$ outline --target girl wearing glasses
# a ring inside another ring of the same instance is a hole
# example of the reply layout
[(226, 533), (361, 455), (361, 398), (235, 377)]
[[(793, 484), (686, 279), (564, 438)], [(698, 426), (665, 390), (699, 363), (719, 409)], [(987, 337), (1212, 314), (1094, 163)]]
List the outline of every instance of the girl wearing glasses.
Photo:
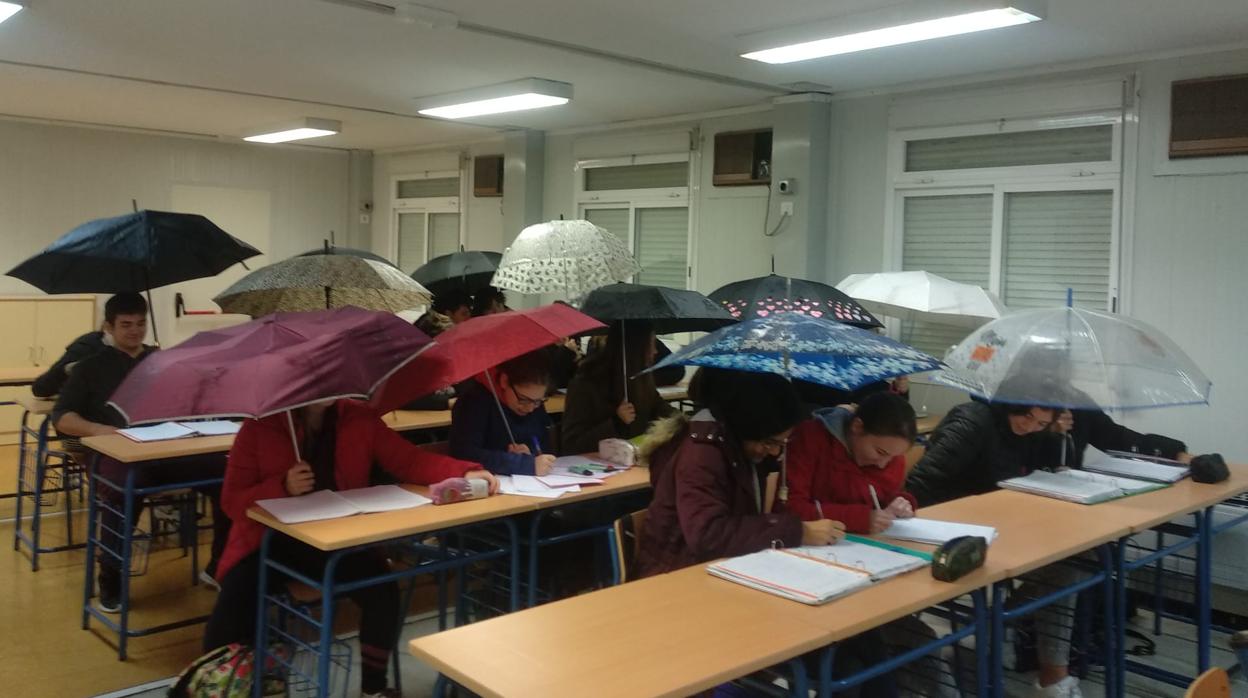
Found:
[(549, 452), (549, 430), (551, 422), (544, 407), (550, 376), (548, 353), (542, 349), (507, 361), (491, 371), (489, 377), (482, 376), (461, 392), (452, 410), (452, 422), (449, 440), (449, 452), (454, 457), (479, 463), (489, 471), (501, 475), (544, 475), (548, 473), (556, 457)]

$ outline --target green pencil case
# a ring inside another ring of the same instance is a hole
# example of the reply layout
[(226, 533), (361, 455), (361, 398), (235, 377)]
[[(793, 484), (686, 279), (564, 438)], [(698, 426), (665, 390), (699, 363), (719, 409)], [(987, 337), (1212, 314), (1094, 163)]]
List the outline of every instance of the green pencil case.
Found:
[(988, 543), (985, 538), (978, 536), (961, 536), (947, 541), (934, 552), (931, 568), (932, 577), (940, 581), (952, 582), (981, 567), (986, 559)]

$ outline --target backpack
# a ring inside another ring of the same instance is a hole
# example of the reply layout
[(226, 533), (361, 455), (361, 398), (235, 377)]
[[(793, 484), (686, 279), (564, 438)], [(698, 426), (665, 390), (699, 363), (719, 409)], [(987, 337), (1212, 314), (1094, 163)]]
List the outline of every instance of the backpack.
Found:
[[(254, 673), (254, 651), (248, 646), (237, 642), (212, 650), (198, 658), (183, 671), (169, 691), (168, 698), (249, 698), (252, 692)], [(273, 657), (269, 657), (262, 695), (267, 696), (286, 694), (284, 682), (272, 674), (278, 664)]]

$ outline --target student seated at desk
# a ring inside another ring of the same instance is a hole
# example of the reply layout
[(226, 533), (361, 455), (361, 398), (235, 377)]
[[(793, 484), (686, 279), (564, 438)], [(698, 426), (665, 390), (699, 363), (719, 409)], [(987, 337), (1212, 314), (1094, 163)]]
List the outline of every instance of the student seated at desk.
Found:
[(556, 457), (549, 453), (550, 446), (548, 434), (551, 422), (544, 408), (550, 377), (547, 354), (543, 348), (510, 360), (491, 370), (489, 378), (482, 376), (461, 391), (452, 410), (452, 422), (449, 440), (449, 452), (454, 457), (478, 463), (494, 474), (546, 475), (549, 471)]
[(625, 328), (620, 322), (612, 325), (604, 347), (592, 353), (583, 361), (569, 384), (565, 411), (562, 423), (563, 451), (567, 453), (587, 453), (597, 451), (599, 440), (610, 438), (630, 439), (642, 435), (654, 420), (671, 416), (676, 411), (658, 394), (652, 372), (627, 380), (627, 400), (625, 396), (625, 358), (627, 358), (627, 373), (631, 377), (653, 364), (656, 354), (655, 338), (651, 325), (646, 322), (629, 322)]
[(786, 546), (831, 544), (843, 535), (843, 524), (829, 520), (804, 522), (791, 512), (768, 513), (765, 501), (766, 476), (773, 471), (791, 433), (803, 416), (800, 401), (789, 382), (777, 375), (702, 368), (690, 383), (691, 399), (704, 408), (689, 419), (680, 414), (654, 424), (641, 447), (642, 462), (649, 465), (654, 494), (640, 538), (637, 563), (639, 576), (649, 576), (724, 557), (739, 556), (767, 548), (778, 542)]
[[(992, 404), (976, 400), (953, 407), (930, 436), (927, 451), (908, 476), (907, 487), (922, 506), (995, 490), (999, 481), (1057, 465), (1061, 436), (1049, 430), (1058, 418), (1059, 411), (1047, 406)], [(1068, 596), (1036, 611), (1037, 682), (1031, 695), (1037, 697), (1080, 698), (1079, 681), (1068, 673), (1075, 599)], [(1057, 563), (1024, 575), (1023, 597), (1036, 597), (1057, 586), (1071, 585), (1084, 577), (1083, 573), (1068, 564)]]
[[(155, 349), (143, 344), (147, 326), (147, 303), (140, 294), (123, 292), (110, 298), (105, 305), (104, 329), (112, 344), (77, 362), (60, 392), (50, 417), (59, 435), (76, 437), (110, 434), (127, 425), (125, 419), (106, 402), (132, 369)], [(225, 457), (220, 454), (135, 464), (135, 488), (171, 483), (219, 478), (225, 470)], [(110, 505), (100, 509), (99, 544), (105, 549), (120, 553), (120, 542), (122, 494), (110, 487), (99, 487), (96, 492)], [(120, 610), (120, 560), (107, 552), (97, 554), (99, 561), (99, 609), (114, 614)], [(213, 585), (219, 558), (229, 532), (230, 522), (219, 507), (219, 487), (204, 490), (212, 502), (214, 528), (211, 559), (200, 578)], [(101, 456), (97, 473), (121, 485), (132, 465)], [(138, 522), (144, 502), (141, 498), (135, 502), (134, 522)]]
[(796, 428), (785, 455), (789, 493), (786, 507), (805, 521), (827, 518), (844, 522), (847, 532), (875, 534), (886, 530), (894, 519), (914, 517), (918, 501), (903, 489), (905, 478), (905, 455), (916, 437), (915, 414), (909, 403), (897, 395), (882, 392), (867, 396), (855, 410), (844, 407), (822, 408)]
[[(450, 400), (456, 397), (456, 386), (448, 386), (429, 394), (418, 398), (403, 406), (403, 410), (421, 410), (440, 411), (449, 409)], [(435, 338), (440, 334), (454, 326), (455, 322), (448, 316), (434, 310), (430, 310), (419, 317), (413, 324), (431, 338)]]
[[(390, 428), (365, 404), (348, 400), (319, 402), (296, 410), (293, 419), (302, 461), (296, 456), (286, 413), (244, 422), (231, 449), (223, 491), (223, 507), (235, 522), (220, 564), (221, 592), (205, 629), (204, 646), (205, 652), (235, 642), (251, 645), (255, 636), (262, 524), (247, 518), (246, 511), (259, 500), (302, 495), (318, 489), (345, 490), (368, 486), (370, 469), (375, 460), (403, 483), (432, 484), (454, 476), (489, 480), (491, 494), (498, 488), (496, 479), (473, 463), (458, 460), (415, 447)], [(348, 595), (361, 608), (360, 637), (362, 666), (362, 693), (365, 697), (397, 695), (386, 688), (387, 662), (400, 628), (398, 584), (391, 582), (362, 588)], [(274, 536), (269, 550), (272, 558), (310, 577), (321, 578), (327, 554), (283, 535)], [(389, 571), (383, 555), (373, 550), (346, 555), (336, 569), (339, 581), (352, 581), (380, 575)], [(270, 579), (278, 589), (284, 580), (273, 574)]]

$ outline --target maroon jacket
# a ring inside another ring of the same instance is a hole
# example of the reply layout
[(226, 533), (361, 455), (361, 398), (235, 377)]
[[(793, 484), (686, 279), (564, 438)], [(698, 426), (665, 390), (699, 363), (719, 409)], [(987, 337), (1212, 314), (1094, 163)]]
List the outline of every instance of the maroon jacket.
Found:
[(746, 554), (767, 548), (776, 543), (785, 546), (800, 545), (802, 533), (802, 522), (792, 513), (762, 514), (760, 504), (763, 497), (754, 466), (747, 461), (734, 438), (706, 412), (702, 412), (651, 455), (649, 466), (654, 494), (641, 535), (637, 562), (639, 576), (649, 576), (716, 559)]

